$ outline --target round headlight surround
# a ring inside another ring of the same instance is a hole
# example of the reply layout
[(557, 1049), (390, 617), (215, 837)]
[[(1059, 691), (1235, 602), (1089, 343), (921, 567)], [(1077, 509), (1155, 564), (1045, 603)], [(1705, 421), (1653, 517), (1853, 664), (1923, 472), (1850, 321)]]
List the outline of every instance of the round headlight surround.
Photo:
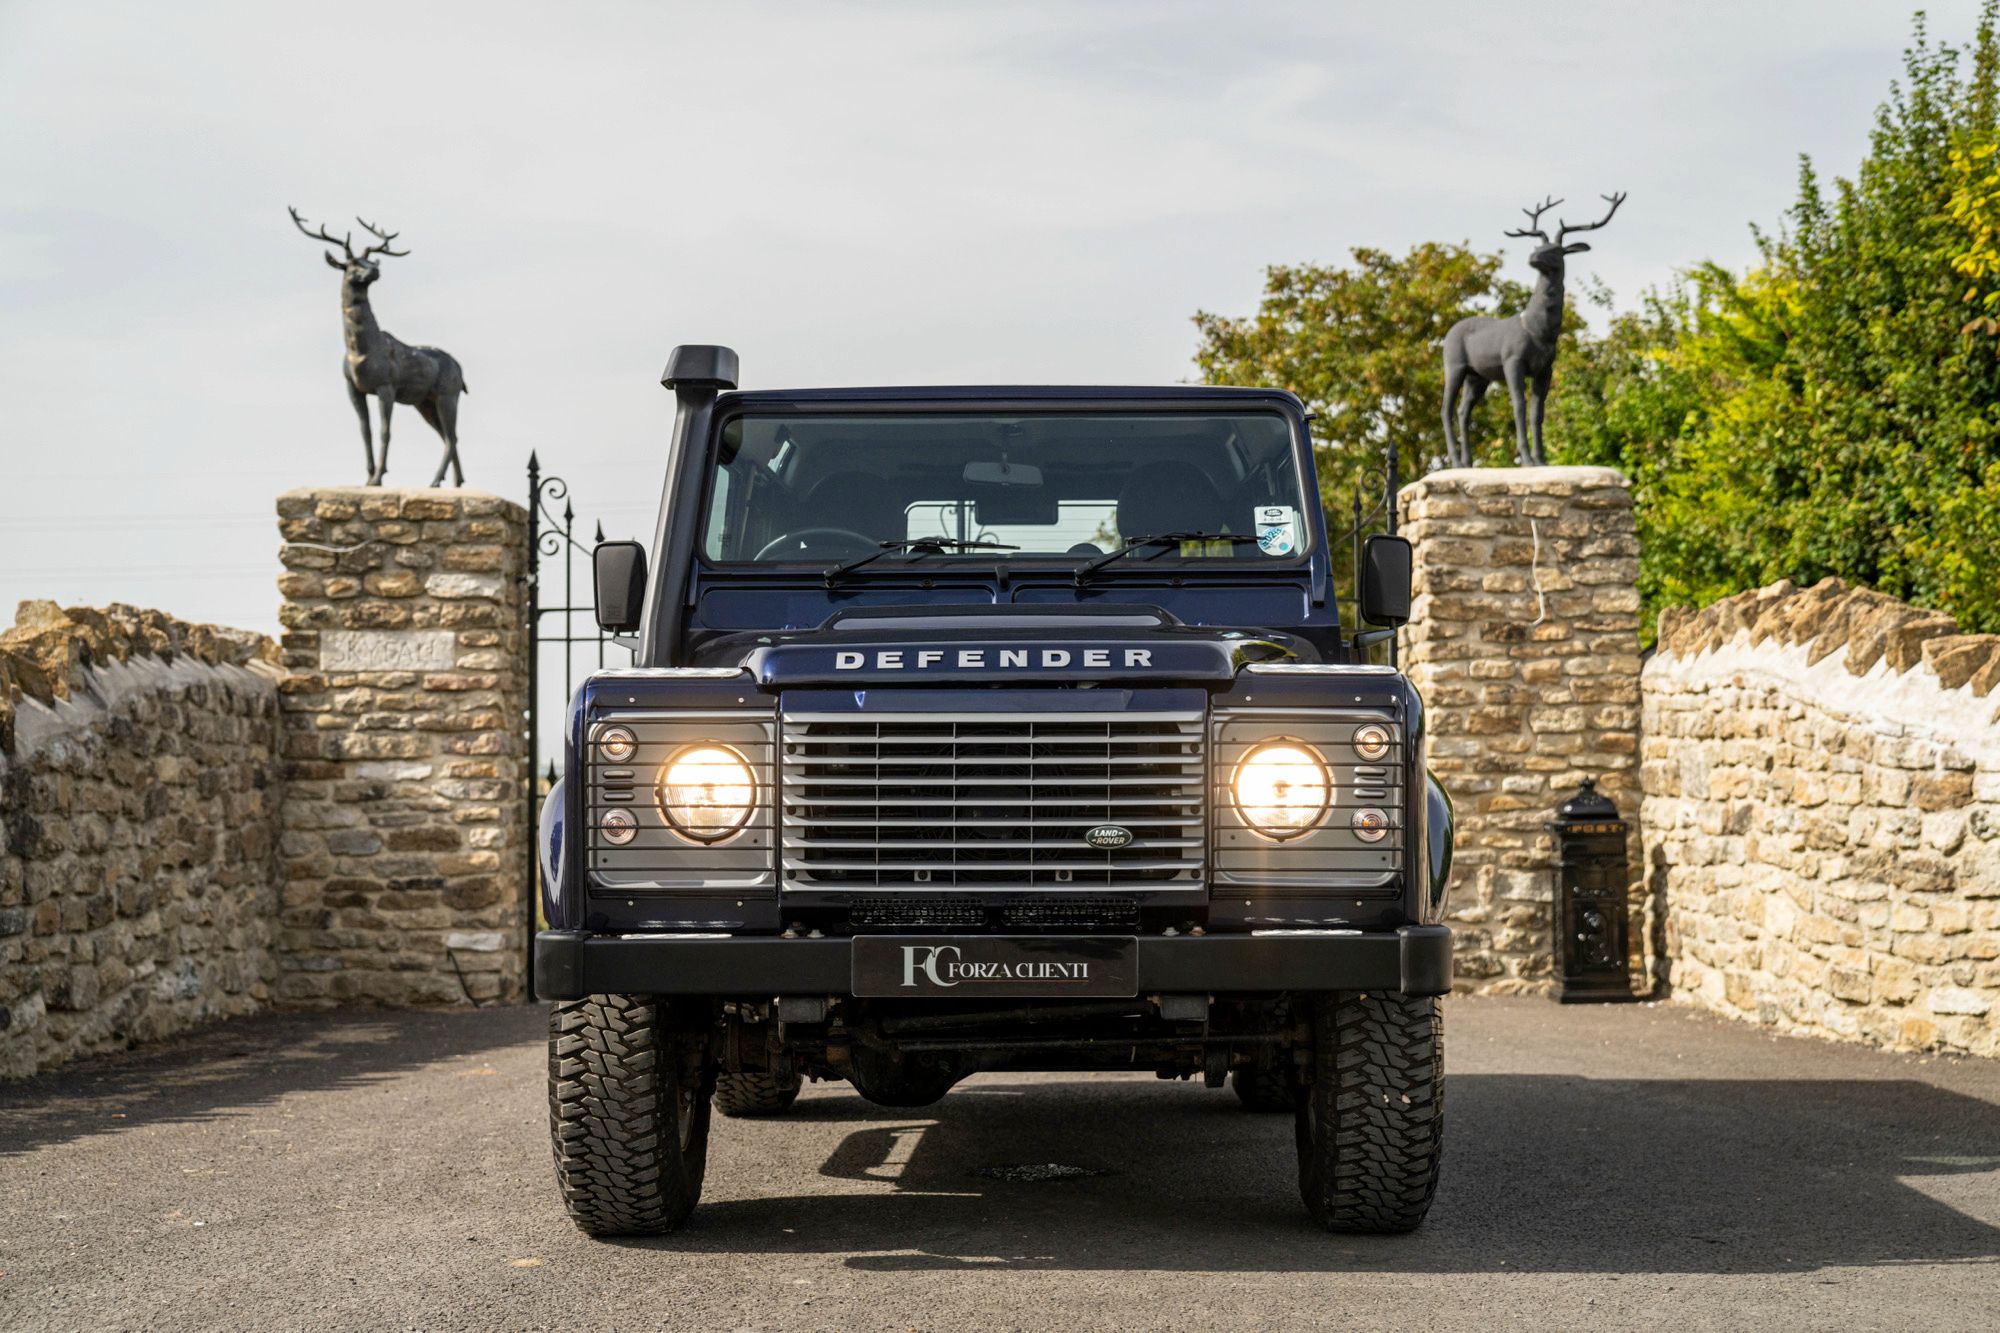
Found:
[[(679, 838), (702, 845), (716, 845), (736, 837), (747, 827), (755, 811), (758, 789), (755, 771), (743, 755), (731, 747), (717, 742), (696, 742), (677, 749), (660, 768), (655, 785), (655, 800), (670, 828)], [(729, 815), (725, 818), (697, 819), (695, 811)], [(676, 778), (677, 771), (705, 768), (711, 772), (690, 771)]]
[[(1334, 779), (1323, 755), (1312, 745), (1292, 737), (1272, 737), (1251, 747), (1237, 763), (1229, 782), (1236, 813), (1246, 827), (1266, 838), (1281, 842), (1304, 836), (1323, 825), (1334, 804)], [(1246, 791), (1251, 782), (1259, 785)]]
[(1386, 757), (1393, 742), (1393, 735), (1386, 726), (1376, 723), (1367, 723), (1357, 728), (1352, 737), (1352, 745), (1358, 756), (1372, 762)]
[(595, 739), (599, 754), (606, 760), (613, 763), (626, 763), (635, 757), (638, 748), (636, 735), (629, 729), (622, 726), (610, 726), (600, 730)]

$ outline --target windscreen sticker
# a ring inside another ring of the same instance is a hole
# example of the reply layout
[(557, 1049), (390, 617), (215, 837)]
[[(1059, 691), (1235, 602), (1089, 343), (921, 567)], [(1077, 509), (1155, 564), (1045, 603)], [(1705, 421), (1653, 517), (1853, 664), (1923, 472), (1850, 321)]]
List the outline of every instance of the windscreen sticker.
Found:
[(1289, 506), (1260, 506), (1255, 509), (1255, 533), (1260, 550), (1268, 556), (1283, 556), (1291, 554), (1298, 548), (1298, 511)]

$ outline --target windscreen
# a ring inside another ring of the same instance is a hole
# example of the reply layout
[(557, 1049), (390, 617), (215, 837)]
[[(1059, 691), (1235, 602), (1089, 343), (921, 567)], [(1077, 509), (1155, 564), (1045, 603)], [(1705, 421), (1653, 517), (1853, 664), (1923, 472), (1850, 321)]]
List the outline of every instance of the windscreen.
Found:
[(1077, 413), (1037, 414), (740, 415), (727, 421), (720, 432), (705, 523), (704, 549), (710, 561), (767, 563), (840, 560), (877, 555), (876, 569), (909, 560), (1095, 558), (1130, 549), (1115, 569), (1189, 560), (1291, 561), (1304, 553), (1307, 533), (1291, 425), (1277, 412)]

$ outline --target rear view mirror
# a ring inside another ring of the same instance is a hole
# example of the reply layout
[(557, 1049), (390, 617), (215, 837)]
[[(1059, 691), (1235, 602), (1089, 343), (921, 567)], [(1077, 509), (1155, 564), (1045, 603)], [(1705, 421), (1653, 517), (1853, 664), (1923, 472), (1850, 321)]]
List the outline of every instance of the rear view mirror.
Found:
[(636, 631), (640, 626), (647, 571), (645, 551), (638, 542), (612, 541), (599, 544), (593, 552), (596, 618), (602, 630), (615, 633)]
[(991, 486), (1037, 487), (1043, 486), (1043, 474), (1039, 467), (1032, 465), (1003, 461), (973, 461), (966, 464), (961, 477), (968, 483)]
[(1391, 535), (1374, 535), (1364, 545), (1358, 592), (1361, 618), (1372, 624), (1399, 626), (1410, 620), (1412, 592), (1412, 548), (1407, 538)]

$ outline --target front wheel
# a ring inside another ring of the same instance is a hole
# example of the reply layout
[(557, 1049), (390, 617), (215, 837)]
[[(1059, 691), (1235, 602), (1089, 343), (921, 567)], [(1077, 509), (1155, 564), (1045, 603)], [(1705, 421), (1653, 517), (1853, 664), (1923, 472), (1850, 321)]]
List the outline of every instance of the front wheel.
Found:
[(1384, 1233), (1411, 1231), (1424, 1220), (1437, 1186), (1443, 1129), (1441, 1016), (1438, 998), (1342, 991), (1313, 997), (1313, 1076), (1295, 1111), (1300, 1190), (1310, 1215), (1330, 1231)]
[(704, 1029), (681, 1019), (649, 996), (597, 995), (552, 1007), (549, 1062), (551, 1129), (558, 1180), (566, 1207), (578, 1227), (592, 1235), (655, 1234), (676, 1229), (694, 1208), (703, 1186), (713, 1077), (706, 1070)]

